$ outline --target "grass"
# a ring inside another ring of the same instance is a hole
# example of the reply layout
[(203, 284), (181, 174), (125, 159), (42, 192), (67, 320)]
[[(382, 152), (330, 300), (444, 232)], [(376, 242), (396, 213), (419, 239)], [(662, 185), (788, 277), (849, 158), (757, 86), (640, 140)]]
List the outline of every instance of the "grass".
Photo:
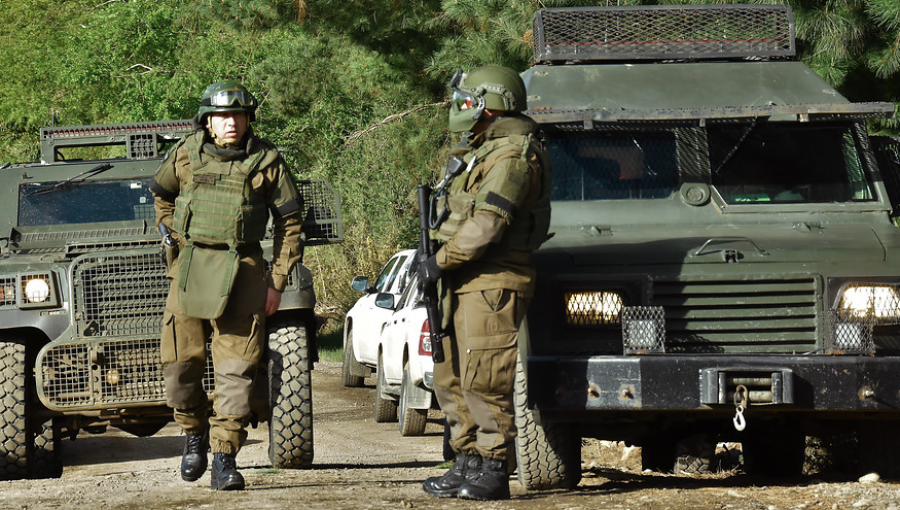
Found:
[(320, 360), (335, 362), (343, 361), (343, 324), (339, 323), (331, 327), (326, 326), (323, 330), (319, 332), (317, 339), (319, 356)]

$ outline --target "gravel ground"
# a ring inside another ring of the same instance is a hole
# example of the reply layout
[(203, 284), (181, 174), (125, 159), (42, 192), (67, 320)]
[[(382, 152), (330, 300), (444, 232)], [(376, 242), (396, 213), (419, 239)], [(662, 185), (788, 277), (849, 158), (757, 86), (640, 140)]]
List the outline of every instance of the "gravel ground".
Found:
[(265, 509), (269, 508), (340, 509), (396, 509), (400, 508), (461, 509), (577, 510), (582, 509), (765, 509), (900, 509), (900, 484), (865, 479), (826, 481), (810, 477), (786, 480), (755, 480), (735, 471), (689, 478), (640, 472), (640, 451), (615, 443), (589, 440), (583, 450), (584, 480), (572, 491), (527, 492), (513, 480), (511, 501), (481, 502), (431, 498), (420, 489), (423, 478), (441, 473), (441, 413), (432, 411), (425, 437), (400, 437), (396, 424), (373, 422), (373, 388), (344, 388), (340, 382), (340, 363), (321, 362), (313, 373), (315, 460), (312, 470), (273, 470), (267, 462), (267, 431), (264, 425), (251, 431), (248, 443), (237, 458), (247, 482), (247, 490), (239, 492), (211, 492), (208, 473), (194, 484), (182, 481), (178, 473), (183, 437), (172, 424), (153, 437), (137, 438), (113, 429), (99, 435), (81, 434), (75, 442), (63, 442), (64, 473), (60, 479), (0, 482), (0, 509), (90, 508), (95, 509)]

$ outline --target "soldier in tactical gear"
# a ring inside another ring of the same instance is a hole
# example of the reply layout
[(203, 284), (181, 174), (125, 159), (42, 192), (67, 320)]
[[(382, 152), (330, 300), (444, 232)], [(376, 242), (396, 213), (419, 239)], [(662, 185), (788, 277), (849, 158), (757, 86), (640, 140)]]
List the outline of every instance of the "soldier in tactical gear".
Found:
[[(271, 143), (255, 135), (249, 124), (255, 120), (256, 98), (240, 83), (229, 80), (211, 84), (206, 90), (194, 121), (198, 130), (185, 138), (165, 156), (152, 182), (158, 225), (166, 226), (177, 242), (177, 255), (168, 271), (171, 285), (164, 314), (161, 353), (168, 403), (174, 410), (174, 418), (187, 435), (181, 466), (182, 479), (194, 482), (204, 474), (208, 464), (207, 450), (214, 452), (210, 486), (216, 490), (243, 490), (245, 481), (236, 468), (235, 457), (247, 436), (245, 429), (251, 416), (250, 401), (252, 382), (264, 351), (265, 317), (276, 312), (291, 269), (299, 260), (303, 203), (281, 155)], [(207, 342), (210, 338), (215, 377), (215, 392), (211, 416), (202, 381), (206, 370)], [(259, 241), (264, 237), (270, 213), (274, 228), (273, 262), (268, 274)]]
[(525, 86), (518, 74), (507, 68), (489, 65), (465, 73), (457, 72), (450, 84), (453, 92), (449, 122), (450, 131), (463, 132), (463, 143), (452, 150), (450, 156), (463, 159), (467, 169), (452, 181), (447, 195), (438, 199), (436, 211), (449, 210), (445, 220), (432, 234), (443, 246), (418, 268), (423, 281), (440, 281), (444, 295), (444, 323), (453, 331), (444, 344), (445, 362), (434, 365), (434, 391), (451, 429), (450, 445), (457, 455), (454, 466), (444, 475), (427, 479), (422, 488), (434, 496), (486, 500), (509, 499), (508, 458), (515, 436), (513, 393), (518, 331), (534, 291), (535, 271), (529, 261), (531, 252), (547, 239), (550, 215), (550, 161), (547, 153), (536, 136), (537, 123), (520, 113), (526, 108)]

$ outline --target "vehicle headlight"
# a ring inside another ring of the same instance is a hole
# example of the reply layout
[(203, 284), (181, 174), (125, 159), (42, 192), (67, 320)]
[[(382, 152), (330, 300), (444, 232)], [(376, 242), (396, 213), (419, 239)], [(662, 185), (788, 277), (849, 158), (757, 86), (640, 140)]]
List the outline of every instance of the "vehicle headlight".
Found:
[(42, 277), (37, 276), (29, 279), (24, 283), (24, 293), (26, 298), (29, 303), (41, 303), (48, 300), (50, 296), (50, 286), (48, 281)]
[(588, 292), (565, 292), (566, 310), (566, 321), (568, 325), (577, 326), (595, 326), (614, 325), (620, 323), (624, 301), (622, 293), (615, 291), (592, 291)]
[(887, 285), (857, 285), (848, 287), (844, 290), (840, 300), (839, 308), (847, 310), (856, 315), (860, 316), (871, 315), (879, 322), (887, 322), (900, 320), (900, 293), (897, 286)]

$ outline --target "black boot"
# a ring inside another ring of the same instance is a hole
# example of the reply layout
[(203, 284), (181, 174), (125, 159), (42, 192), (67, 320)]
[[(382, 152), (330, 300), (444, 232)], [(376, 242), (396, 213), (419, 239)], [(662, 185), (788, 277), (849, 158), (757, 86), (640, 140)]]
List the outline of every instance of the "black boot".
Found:
[(244, 479), (237, 469), (234, 455), (216, 452), (213, 456), (213, 462), (211, 476), (211, 488), (214, 490), (243, 490), (245, 486)]
[(479, 471), (482, 460), (480, 456), (473, 455), (458, 454), (455, 463), (446, 473), (441, 476), (428, 478), (423, 484), (423, 488), (425, 492), (431, 495), (439, 497), (451, 497), (456, 496), (460, 487), (466, 480), (466, 479)]
[(190, 482), (196, 481), (205, 473), (208, 463), (207, 453), (209, 448), (209, 436), (207, 430), (200, 434), (186, 434), (186, 438), (183, 453), (181, 467), (181, 473), (183, 480)]
[(504, 500), (510, 498), (508, 466), (508, 461), (489, 458), (483, 458), (481, 465), (481, 470), (468, 478), (458, 490), (458, 497), (465, 499), (484, 500)]

